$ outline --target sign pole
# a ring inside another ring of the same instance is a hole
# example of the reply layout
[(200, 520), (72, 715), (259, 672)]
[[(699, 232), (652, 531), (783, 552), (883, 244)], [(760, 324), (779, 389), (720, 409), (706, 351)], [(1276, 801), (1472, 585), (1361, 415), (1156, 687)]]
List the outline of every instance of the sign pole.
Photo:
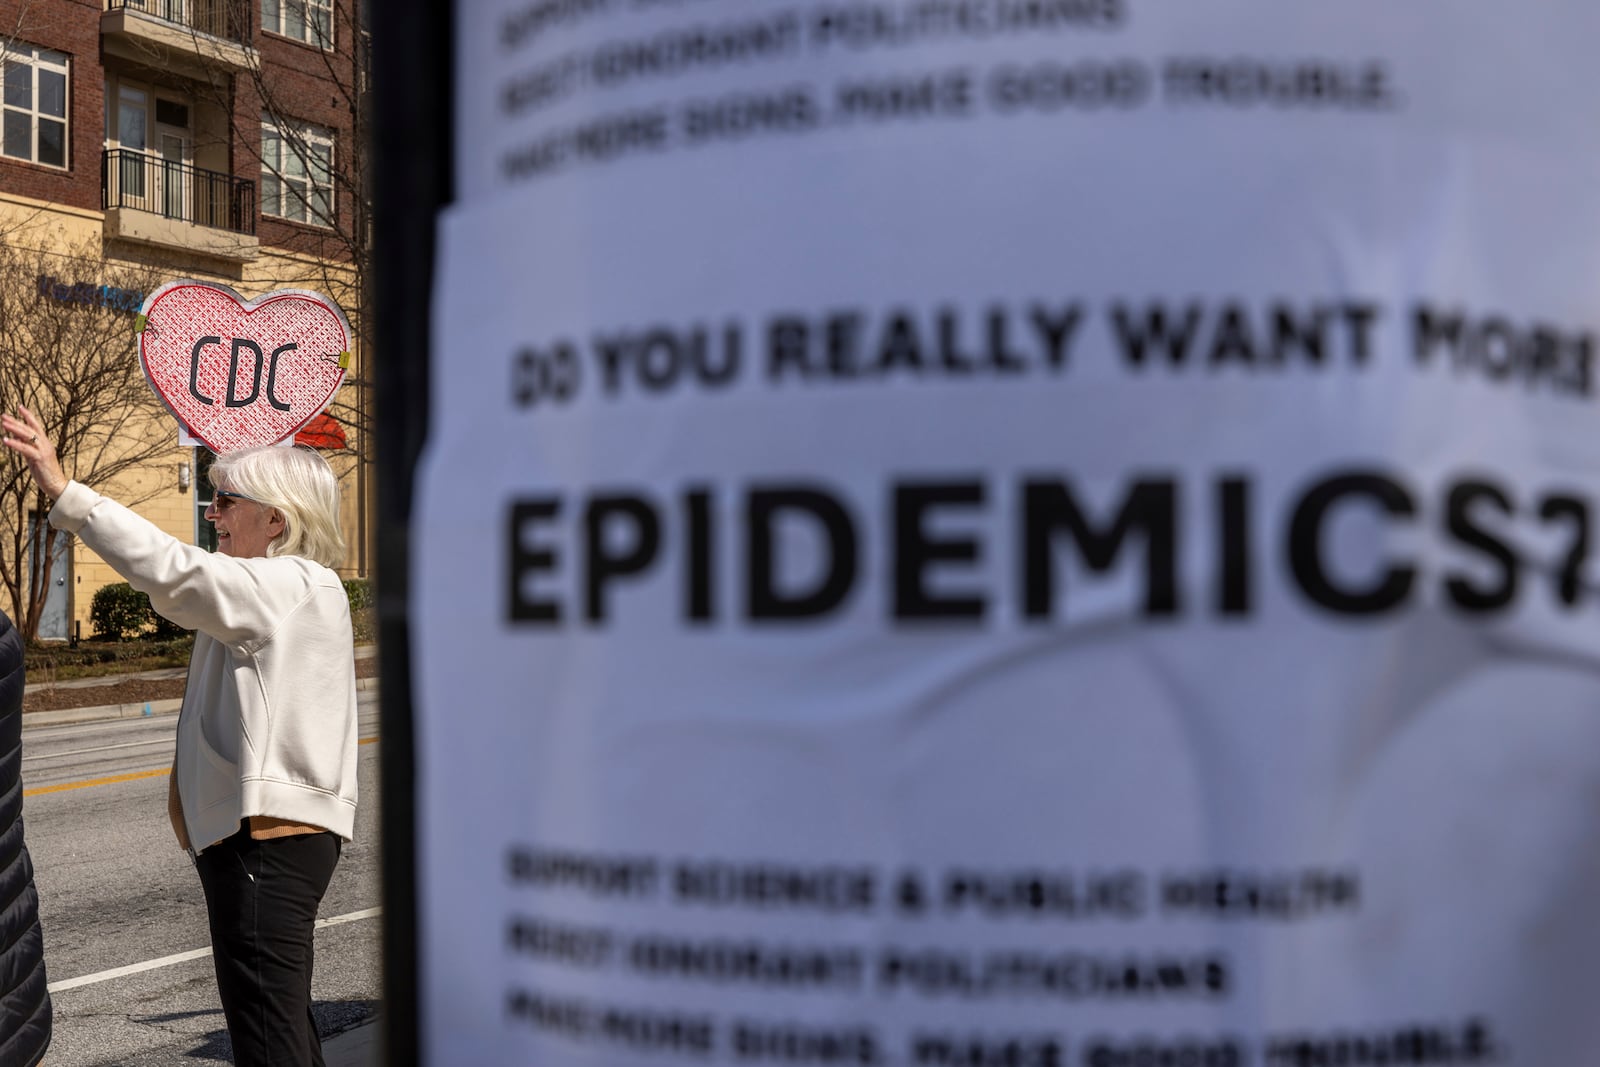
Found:
[(375, 156), (383, 181), (375, 183), (374, 275), (379, 315), (374, 390), (377, 467), (377, 601), (383, 717), (381, 741), (384, 899), (385, 1049), (380, 1061), (398, 1067), (418, 1063), (418, 1028), (412, 707), (407, 609), (412, 477), (428, 428), (428, 346), (435, 215), (451, 198), (454, 4), (412, 0), (391, 0), (373, 23), (373, 48)]

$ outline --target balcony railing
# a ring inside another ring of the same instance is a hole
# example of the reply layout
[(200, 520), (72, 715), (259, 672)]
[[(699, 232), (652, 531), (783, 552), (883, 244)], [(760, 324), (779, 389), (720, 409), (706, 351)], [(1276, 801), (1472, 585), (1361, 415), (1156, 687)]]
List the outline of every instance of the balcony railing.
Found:
[(176, 220), (252, 236), (255, 232), (255, 187), (253, 181), (195, 167), (136, 150), (118, 149), (104, 151), (102, 158), (103, 209), (122, 208), (157, 214)]
[(203, 34), (242, 44), (248, 44), (250, 39), (249, 11), (251, 6), (235, 0), (107, 0), (107, 10), (125, 10), (143, 13)]

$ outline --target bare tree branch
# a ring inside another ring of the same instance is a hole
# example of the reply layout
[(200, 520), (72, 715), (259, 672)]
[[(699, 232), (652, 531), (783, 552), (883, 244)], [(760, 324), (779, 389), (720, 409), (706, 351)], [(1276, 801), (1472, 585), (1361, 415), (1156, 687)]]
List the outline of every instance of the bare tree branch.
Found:
[[(160, 488), (138, 491), (124, 477), (174, 453), (173, 425), (146, 382), (139, 362), (133, 316), (101, 305), (97, 292), (79, 291), (69, 300), (58, 299), (53, 286), (72, 284), (76, 271), (63, 277), (62, 262), (92, 261), (100, 285), (147, 292), (161, 282), (154, 269), (112, 265), (90, 247), (49, 250), (0, 241), (0, 407), (14, 411), (20, 403), (35, 411), (46, 425), (70, 477), (100, 488), (117, 487), (122, 502), (134, 506), (154, 497)], [(26, 638), (36, 638), (61, 534), (43, 522), (50, 503), (34, 486), (19, 458), (9, 453), (0, 466), (0, 586), (8, 596), (13, 619)]]

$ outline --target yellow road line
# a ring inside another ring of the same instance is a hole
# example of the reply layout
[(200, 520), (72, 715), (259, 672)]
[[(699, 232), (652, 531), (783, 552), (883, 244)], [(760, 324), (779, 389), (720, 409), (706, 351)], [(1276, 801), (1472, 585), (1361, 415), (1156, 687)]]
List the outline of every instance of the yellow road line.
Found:
[(45, 794), (96, 786), (112, 784), (167, 775), (171, 772), (169, 768), (138, 772), (75, 782), (39, 787), (23, 791), (24, 798)]
[[(170, 768), (157, 769), (99, 778), (39, 787), (25, 790), (23, 796), (27, 798), (39, 795), (105, 785), (170, 775)], [(359, 745), (375, 743), (379, 738), (375, 736), (358, 740)]]

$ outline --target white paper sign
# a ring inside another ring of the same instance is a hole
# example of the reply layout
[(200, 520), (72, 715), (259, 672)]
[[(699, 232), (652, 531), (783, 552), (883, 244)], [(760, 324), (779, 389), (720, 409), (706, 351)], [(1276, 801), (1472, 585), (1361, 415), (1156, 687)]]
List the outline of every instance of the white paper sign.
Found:
[(714, 0), (509, 0), (461, 7), (459, 208), (444, 221), (436, 320), (434, 435), (421, 477), (415, 552), (422, 1027), (429, 1063), (1185, 1066), (1600, 1063), (1592, 961), (1600, 956), (1600, 592), (1594, 588), (1600, 180), (1599, 10), (1589, 5), (968, 0), (749, 5)]

